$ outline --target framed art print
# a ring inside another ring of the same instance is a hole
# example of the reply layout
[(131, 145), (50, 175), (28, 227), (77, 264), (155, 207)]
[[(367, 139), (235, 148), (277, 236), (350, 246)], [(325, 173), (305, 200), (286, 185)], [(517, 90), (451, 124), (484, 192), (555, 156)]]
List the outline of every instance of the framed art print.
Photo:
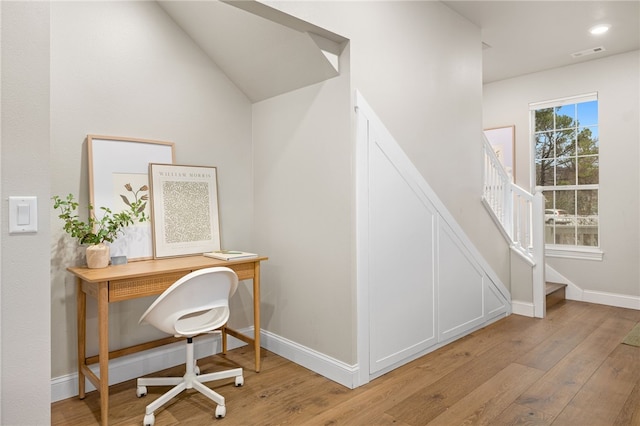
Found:
[[(150, 163), (174, 163), (174, 143), (143, 139), (120, 137), (87, 135), (90, 203), (98, 215), (101, 207), (107, 207), (115, 213), (128, 209), (127, 203), (142, 200), (148, 200), (150, 195), (148, 170)], [(149, 259), (153, 257), (152, 223), (147, 221), (126, 227), (124, 231), (111, 245), (111, 256), (127, 256), (128, 260), (136, 260)], [(148, 202), (144, 212), (150, 217), (150, 206)]]
[(152, 199), (154, 258), (159, 258), (200, 254), (220, 249), (220, 240), (217, 193), (217, 171), (215, 167), (162, 164), (149, 164), (149, 171)]
[(506, 126), (504, 127), (499, 127), (484, 130), (485, 135), (492, 147), (497, 157), (502, 164), (509, 175), (515, 180), (515, 126)]

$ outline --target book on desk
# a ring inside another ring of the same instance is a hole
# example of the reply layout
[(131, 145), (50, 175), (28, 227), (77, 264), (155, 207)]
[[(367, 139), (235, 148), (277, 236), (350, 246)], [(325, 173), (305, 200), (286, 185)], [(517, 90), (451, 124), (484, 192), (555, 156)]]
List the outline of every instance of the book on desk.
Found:
[(204, 256), (228, 261), (232, 260), (241, 259), (253, 258), (259, 256), (256, 254), (242, 251), (226, 250), (215, 250), (217, 251), (207, 252), (203, 253)]

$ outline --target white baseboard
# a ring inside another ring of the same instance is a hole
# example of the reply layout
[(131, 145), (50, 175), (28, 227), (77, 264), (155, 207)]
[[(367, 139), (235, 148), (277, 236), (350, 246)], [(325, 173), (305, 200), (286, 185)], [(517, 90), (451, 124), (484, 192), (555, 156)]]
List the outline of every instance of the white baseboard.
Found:
[(261, 342), (262, 346), (278, 355), (315, 372), (350, 389), (357, 387), (358, 375), (358, 364), (350, 365), (338, 360), (294, 342), (263, 330), (261, 334)]
[(606, 305), (631, 309), (640, 310), (640, 297), (619, 294), (588, 290), (582, 290), (581, 300), (572, 298), (567, 295), (567, 299), (574, 300), (578, 300), (586, 302)]
[(566, 299), (570, 300), (587, 302), (631, 309), (640, 310), (640, 297), (614, 293), (582, 289), (570, 280), (548, 265), (546, 267), (546, 279), (549, 281), (567, 284), (566, 293)]
[(534, 307), (533, 303), (515, 300), (512, 300), (512, 313), (518, 315), (530, 317), (534, 317)]
[[(350, 365), (287, 339), (264, 330), (261, 333), (261, 346), (266, 349), (295, 363), (313, 371), (348, 388), (352, 389), (358, 386), (359, 374), (358, 363)], [(180, 342), (112, 360), (109, 366), (109, 385), (116, 384), (184, 363), (185, 359), (184, 343)], [(610, 293), (580, 290), (581, 299), (572, 299), (567, 292), (568, 299), (640, 310), (640, 298)], [(78, 395), (78, 377), (77, 372), (51, 379), (51, 394), (53, 402), (73, 397)], [(221, 352), (220, 335), (201, 336), (195, 343), (196, 358), (201, 358)], [(512, 303), (512, 313), (534, 318), (534, 307), (532, 303), (515, 300)], [(246, 343), (229, 336), (228, 347), (232, 349), (245, 345)], [(253, 327), (239, 331), (247, 335), (253, 335)], [(86, 392), (96, 390), (93, 385), (87, 380)], [(90, 368), (99, 376), (98, 365), (94, 364)]]
[[(572, 300), (605, 305), (631, 309), (640, 310), (640, 297), (611, 293), (581, 289), (571, 283), (567, 283), (566, 294), (566, 300)], [(529, 317), (534, 317), (534, 307), (531, 303), (513, 300), (512, 305), (513, 313), (516, 314)]]
[[(161, 370), (185, 363), (185, 342), (178, 342), (171, 344), (115, 359), (109, 362), (109, 385), (115, 384), (140, 377)], [(78, 395), (78, 372), (51, 379), (51, 398), (53, 402), (73, 397)], [(213, 334), (194, 339), (196, 359), (203, 358), (222, 351), (220, 334)], [(233, 349), (247, 344), (228, 335), (228, 349)], [(93, 364), (89, 367), (99, 378), (99, 364)], [(96, 389), (90, 381), (86, 380), (86, 393)], [(240, 331), (244, 334), (253, 335), (252, 329)]]
[[(293, 362), (309, 369), (348, 388), (357, 387), (358, 365), (349, 365), (318, 352), (264, 330), (261, 333), (261, 346), (266, 349)], [(116, 384), (185, 363), (185, 345), (182, 341), (172, 344), (112, 360), (109, 364), (109, 385)], [(73, 373), (51, 379), (51, 394), (53, 402), (73, 397), (78, 395), (78, 373)], [(195, 354), (198, 359), (221, 352), (221, 340), (218, 334), (195, 339)], [(229, 336), (228, 343), (228, 349), (232, 349), (246, 345), (241, 341)], [(249, 336), (253, 336), (253, 327), (238, 331)], [(86, 392), (96, 389), (87, 379)], [(97, 363), (90, 367), (99, 377), (99, 367)]]

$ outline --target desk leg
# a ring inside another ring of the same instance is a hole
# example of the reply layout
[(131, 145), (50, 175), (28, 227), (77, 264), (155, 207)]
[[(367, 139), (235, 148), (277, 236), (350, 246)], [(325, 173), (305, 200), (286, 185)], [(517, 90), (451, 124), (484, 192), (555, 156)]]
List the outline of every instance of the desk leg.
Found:
[(99, 344), (99, 356), (100, 376), (99, 387), (101, 406), (101, 412), (102, 426), (108, 426), (109, 402), (109, 380), (108, 375), (109, 347), (108, 300), (108, 282), (101, 282), (98, 286), (98, 322)]
[(82, 281), (80, 278), (76, 278), (77, 320), (77, 330), (78, 378), (78, 395), (80, 399), (85, 399), (85, 376), (83, 372), (83, 366), (85, 365), (86, 353), (86, 295), (82, 289)]
[(255, 362), (255, 371), (259, 372), (261, 368), (261, 362), (260, 329), (260, 262), (255, 262), (254, 265), (253, 291), (254, 313), (254, 340)]

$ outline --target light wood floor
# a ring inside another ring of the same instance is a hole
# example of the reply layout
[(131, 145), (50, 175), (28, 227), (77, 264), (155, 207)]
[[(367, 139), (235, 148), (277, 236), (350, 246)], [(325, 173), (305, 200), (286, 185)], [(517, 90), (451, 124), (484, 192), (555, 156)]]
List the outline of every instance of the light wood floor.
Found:
[[(553, 306), (544, 320), (513, 315), (389, 373), (358, 389), (350, 390), (267, 351), (263, 351), (263, 371), (257, 374), (247, 367), (252, 364), (252, 351), (242, 348), (230, 351), (226, 358), (216, 355), (199, 363), (202, 370), (245, 366), (245, 386), (235, 389), (232, 379), (214, 384), (214, 388), (226, 397), (227, 416), (220, 420), (214, 418), (214, 404), (195, 392), (184, 393), (156, 412), (156, 425), (399, 425), (567, 425), (574, 426), (640, 425), (640, 348), (621, 344), (621, 340), (640, 320), (640, 311), (568, 301)], [(110, 422), (114, 425), (141, 425), (146, 404), (161, 393), (160, 389), (149, 388), (149, 395), (140, 399), (135, 396), (134, 380), (110, 387)], [(100, 396), (93, 391), (83, 400), (73, 398), (52, 404), (52, 425), (98, 425)], [(177, 367), (161, 374), (182, 374)]]

